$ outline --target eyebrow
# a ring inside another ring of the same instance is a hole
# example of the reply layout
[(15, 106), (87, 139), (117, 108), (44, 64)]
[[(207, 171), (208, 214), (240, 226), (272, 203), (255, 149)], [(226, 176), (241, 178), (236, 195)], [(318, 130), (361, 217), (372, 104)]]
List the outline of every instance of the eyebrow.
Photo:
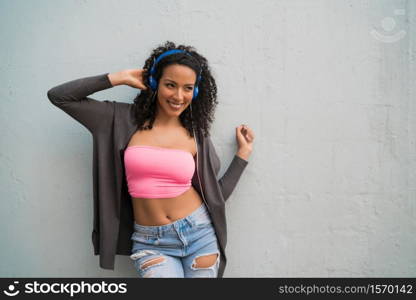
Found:
[[(170, 81), (176, 84), (176, 82), (170, 79), (166, 78), (165, 77), (165, 81)], [(187, 85), (195, 85), (192, 83), (193, 84), (189, 83), (191, 84), (184, 84)]]

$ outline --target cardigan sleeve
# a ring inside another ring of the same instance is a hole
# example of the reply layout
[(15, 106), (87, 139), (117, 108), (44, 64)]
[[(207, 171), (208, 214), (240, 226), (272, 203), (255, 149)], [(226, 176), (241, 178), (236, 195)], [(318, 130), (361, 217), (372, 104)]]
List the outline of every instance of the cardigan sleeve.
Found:
[(225, 202), (229, 197), (237, 184), (244, 170), (248, 163), (249, 162), (245, 160), (236, 155), (234, 155), (233, 159), (230, 164), (228, 168), (221, 178), (219, 180), (219, 184), (221, 188), (224, 199)]
[[(235, 154), (232, 161), (223, 175), (218, 181), (225, 202), (227, 200), (235, 188), (242, 174), (248, 163), (248, 161), (241, 158)], [(210, 138), (208, 136), (208, 143), (214, 166), (214, 169), (217, 175), (220, 168), (220, 160), (217, 154), (214, 146)]]
[(105, 129), (108, 128), (112, 121), (114, 112), (114, 101), (105, 100), (103, 101), (98, 101), (87, 96), (99, 91), (113, 87), (108, 77), (109, 72), (101, 75), (85, 77), (63, 83), (52, 88), (47, 92), (47, 96), (52, 103), (83, 125), (93, 134)]

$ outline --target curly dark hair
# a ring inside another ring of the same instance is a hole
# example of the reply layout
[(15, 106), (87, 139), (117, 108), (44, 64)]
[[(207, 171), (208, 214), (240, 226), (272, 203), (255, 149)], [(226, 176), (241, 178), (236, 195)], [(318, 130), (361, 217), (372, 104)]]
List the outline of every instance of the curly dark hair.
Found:
[[(192, 115), (190, 105), (183, 111), (179, 117), (181, 123), (188, 131), (191, 137), (193, 137), (193, 127), (198, 135), (209, 136), (210, 126), (214, 119), (214, 113), (217, 103), (217, 87), (207, 62), (206, 58), (199, 54), (194, 47), (182, 45), (175, 46), (175, 42), (167, 41), (153, 50), (150, 56), (145, 62), (143, 69), (143, 80), (148, 89), (140, 91), (134, 100), (134, 110), (137, 124), (139, 130), (147, 130), (152, 129), (156, 114), (156, 106), (157, 101), (152, 101), (154, 94), (149, 85), (149, 73), (154, 61), (160, 55), (168, 50), (177, 49), (184, 50), (190, 54), (180, 53), (172, 54), (162, 58), (158, 63), (155, 72), (154, 77), (158, 82), (161, 77), (166, 66), (173, 64), (178, 64), (187, 66), (194, 70), (197, 75), (201, 70), (201, 80), (198, 85), (199, 90), (196, 98), (192, 100)], [(147, 120), (149, 122), (148, 126), (144, 126)]]

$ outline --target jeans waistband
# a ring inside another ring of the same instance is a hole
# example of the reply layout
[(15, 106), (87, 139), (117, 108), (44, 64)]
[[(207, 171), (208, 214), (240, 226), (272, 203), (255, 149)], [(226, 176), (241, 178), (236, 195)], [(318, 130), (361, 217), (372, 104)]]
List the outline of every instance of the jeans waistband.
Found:
[(161, 233), (165, 231), (172, 230), (176, 227), (178, 228), (185, 224), (189, 226), (194, 226), (196, 219), (200, 220), (202, 218), (210, 218), (209, 213), (204, 202), (199, 207), (186, 217), (176, 220), (173, 222), (168, 224), (157, 226), (153, 226), (141, 225), (134, 222), (134, 230), (138, 232), (152, 234), (156, 234)]

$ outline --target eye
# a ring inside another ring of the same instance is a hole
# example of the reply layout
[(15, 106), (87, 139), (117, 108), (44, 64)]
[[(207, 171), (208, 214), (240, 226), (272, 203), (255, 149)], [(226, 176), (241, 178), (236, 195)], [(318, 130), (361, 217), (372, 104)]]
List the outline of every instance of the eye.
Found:
[(193, 90), (193, 87), (188, 87), (189, 92), (190, 91)]
[(169, 87), (170, 86), (172, 86), (173, 88), (173, 84), (169, 83), (168, 83), (165, 85)]

